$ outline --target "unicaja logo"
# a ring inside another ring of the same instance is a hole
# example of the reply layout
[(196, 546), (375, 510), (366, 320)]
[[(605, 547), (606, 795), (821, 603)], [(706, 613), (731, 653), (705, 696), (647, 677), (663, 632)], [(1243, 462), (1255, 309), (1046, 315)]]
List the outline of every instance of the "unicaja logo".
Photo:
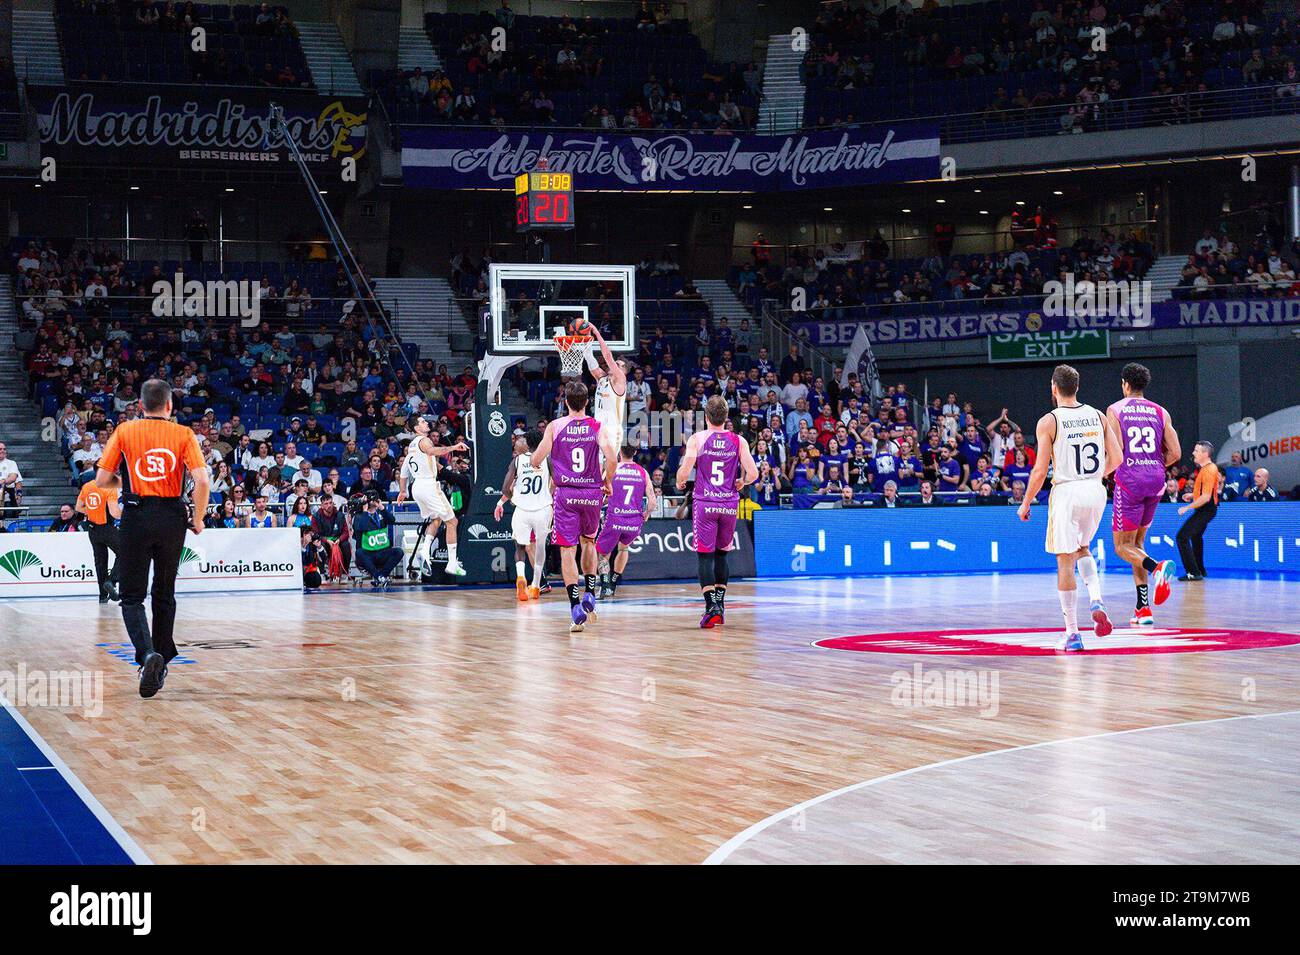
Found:
[(154, 282), (151, 290), (155, 297), (152, 304), (152, 314), (159, 318), (238, 318), (243, 327), (254, 327), (260, 324), (260, 302), (258, 283), (251, 280), (186, 280), (182, 271), (178, 270), (172, 280), (160, 279)]
[(0, 556), (0, 569), (16, 579), (20, 579), (24, 569), (34, 566), (41, 566), (42, 562), (38, 556), (30, 551), (23, 549), (17, 549), (6, 552)]
[(1151, 284), (1146, 281), (1087, 280), (1076, 282), (1072, 274), (1067, 274), (1065, 281), (1053, 280), (1044, 283), (1043, 290), (1045, 296), (1043, 310), (1046, 315), (1056, 317), (1082, 318), (1117, 317), (1133, 319), (1132, 324), (1139, 327), (1151, 322)]

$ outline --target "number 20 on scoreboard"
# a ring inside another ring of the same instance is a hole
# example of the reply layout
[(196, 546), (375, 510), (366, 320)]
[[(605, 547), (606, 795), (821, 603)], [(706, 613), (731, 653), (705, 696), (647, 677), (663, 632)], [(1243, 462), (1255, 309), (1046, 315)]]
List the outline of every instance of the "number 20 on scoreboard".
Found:
[(518, 231), (528, 231), (534, 229), (574, 229), (572, 173), (534, 171), (517, 176), (515, 182), (516, 227)]

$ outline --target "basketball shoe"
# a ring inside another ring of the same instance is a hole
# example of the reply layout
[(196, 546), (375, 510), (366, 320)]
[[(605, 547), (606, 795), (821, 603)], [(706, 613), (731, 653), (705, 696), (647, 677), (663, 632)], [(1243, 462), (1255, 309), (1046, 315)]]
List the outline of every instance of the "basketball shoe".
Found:
[(1165, 560), (1160, 562), (1151, 576), (1154, 583), (1153, 594), (1153, 604), (1158, 605), (1164, 604), (1171, 594), (1171, 582), (1174, 578), (1175, 568), (1172, 560)]
[(525, 577), (517, 577), (516, 582), (516, 588), (517, 598), (519, 602), (527, 602), (529, 599), (529, 589)]
[(1150, 607), (1143, 607), (1135, 610), (1134, 614), (1130, 621), (1130, 626), (1148, 627), (1152, 627), (1154, 623), (1153, 613)]
[(1104, 637), (1110, 634), (1114, 628), (1106, 612), (1104, 605), (1102, 601), (1092, 601), (1090, 605), (1091, 614), (1094, 621), (1094, 632), (1097, 637)]
[(1080, 632), (1069, 633), (1057, 649), (1064, 652), (1073, 652), (1082, 651), (1085, 649)]

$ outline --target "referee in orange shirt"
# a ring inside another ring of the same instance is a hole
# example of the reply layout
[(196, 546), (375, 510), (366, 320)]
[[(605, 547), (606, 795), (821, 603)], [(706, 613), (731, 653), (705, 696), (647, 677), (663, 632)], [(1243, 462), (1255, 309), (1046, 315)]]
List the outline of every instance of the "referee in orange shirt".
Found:
[[(122, 490), (122, 513), (118, 559), (122, 613), (140, 671), (140, 696), (150, 698), (160, 690), (167, 674), (167, 665), (177, 654), (173, 636), (175, 613), (175, 585), (187, 524), (196, 535), (202, 532), (211, 482), (195, 432), (170, 420), (173, 410), (171, 387), (166, 381), (151, 378), (141, 387), (140, 400), (144, 418), (120, 424), (111, 436), (100, 458), (95, 484), (104, 491)], [(193, 479), (193, 515), (188, 515), (181, 496), (186, 469)], [(153, 569), (152, 604), (153, 618), (152, 631), (143, 604), (149, 588), (150, 565)]]
[(1179, 581), (1199, 581), (1205, 578), (1203, 536), (1208, 526), (1217, 513), (1221, 475), (1212, 459), (1213, 447), (1208, 441), (1198, 441), (1193, 450), (1193, 461), (1199, 467), (1194, 480), (1192, 500), (1177, 510), (1180, 516), (1190, 511), (1191, 515), (1177, 533), (1177, 544), (1185, 571)]
[[(115, 493), (103, 491), (91, 480), (81, 486), (74, 510), (84, 517), (83, 525), (89, 534), (99, 588), (99, 603), (105, 603), (110, 599), (120, 599), (116, 589), (119, 578), (119, 565), (116, 558), (118, 552), (118, 531), (112, 521), (121, 517), (121, 509)], [(108, 571), (108, 554), (116, 555), (112, 572)]]

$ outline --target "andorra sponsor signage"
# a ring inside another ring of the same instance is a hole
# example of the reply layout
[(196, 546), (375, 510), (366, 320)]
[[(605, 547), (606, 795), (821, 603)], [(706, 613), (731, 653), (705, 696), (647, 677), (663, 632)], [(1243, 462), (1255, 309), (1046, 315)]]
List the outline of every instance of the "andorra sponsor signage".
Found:
[(825, 310), (820, 317), (812, 312), (790, 315), (795, 331), (820, 348), (849, 347), (860, 325), (865, 325), (873, 344), (927, 342), (1072, 331), (1136, 331), (1209, 327), (1283, 326), (1300, 324), (1300, 298), (1229, 301), (1167, 301), (1150, 304), (1148, 315), (1104, 314), (1074, 314), (1052, 315), (1043, 310), (1007, 310), (983, 309), (974, 301), (967, 312), (952, 302), (950, 314), (906, 314), (906, 307), (889, 308)]
[[(31, 93), (38, 115), (43, 153), (72, 161), (126, 161), (181, 165), (201, 164), (284, 165), (289, 162), (287, 150), (274, 143), (269, 131), (269, 98), (253, 91), (245, 98), (220, 98), (153, 95), (124, 103), (120, 91), (109, 95), (100, 92), (40, 89)], [(274, 98), (282, 106), (285, 126), (310, 164), (337, 163), (346, 158), (360, 159), (365, 151), (367, 117), (363, 101), (292, 93)]]
[[(300, 534), (296, 528), (268, 529), (211, 529), (198, 536), (188, 532), (177, 577), (177, 592), (297, 589), (302, 588)], [(97, 595), (98, 589), (88, 534), (75, 533), (17, 533), (0, 535), (0, 597)]]
[(786, 135), (710, 135), (676, 131), (546, 130), (485, 131), (440, 127), (403, 126), (402, 173), (406, 186), (446, 189), (511, 188), (517, 175), (534, 170), (545, 159), (549, 171), (573, 173), (575, 190), (663, 191), (676, 190), (729, 191), (767, 191), (861, 185), (892, 181), (936, 178), (939, 173), (940, 145), (937, 126), (923, 122), (888, 126), (848, 128)]

